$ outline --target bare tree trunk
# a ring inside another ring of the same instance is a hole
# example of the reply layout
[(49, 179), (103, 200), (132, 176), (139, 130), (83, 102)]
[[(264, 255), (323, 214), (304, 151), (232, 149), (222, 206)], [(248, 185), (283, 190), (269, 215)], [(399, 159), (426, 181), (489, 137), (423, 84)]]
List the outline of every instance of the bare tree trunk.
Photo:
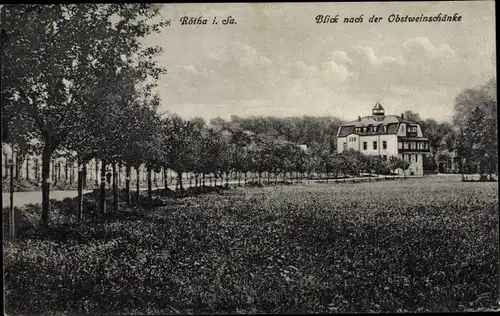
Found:
[(130, 202), (130, 178), (131, 168), (129, 164), (127, 162), (126, 166), (125, 183), (125, 194), (126, 202), (129, 206)]
[(101, 214), (106, 214), (106, 186), (105, 188), (106, 182), (106, 175), (105, 171), (106, 163), (103, 159), (101, 162), (101, 167), (100, 196), (100, 201), (99, 206), (100, 204), (100, 210)]
[(14, 182), (13, 171), (14, 167), (12, 163), (10, 164), (9, 165), (9, 174), (10, 178), (9, 197), (10, 203), (9, 207), (10, 223), (10, 234), (11, 240), (15, 240), (15, 221), (14, 200)]
[(50, 166), (52, 150), (49, 144), (46, 143), (43, 149), (42, 156), (42, 212), (41, 216), (42, 224), (46, 227), (50, 226), (49, 225), (50, 201)]
[(179, 172), (178, 175), (178, 181), (181, 193), (184, 193), (184, 189), (182, 183), (182, 172)]
[(87, 175), (87, 165), (85, 162), (83, 165), (83, 175), (82, 184), (83, 188), (86, 188), (87, 187), (86, 183)]
[(61, 165), (59, 161), (56, 165), (56, 183), (59, 182), (59, 181), (61, 177)]
[(158, 182), (157, 184), (158, 180), (157, 173), (155, 170), (153, 173), (153, 180), (155, 187), (158, 187)]
[(136, 169), (136, 204), (140, 203), (139, 202), (140, 194), (140, 169), (139, 171), (140, 166), (137, 166)]
[(20, 161), (18, 153), (16, 153), (15, 156), (14, 165), (15, 175), (15, 179), (18, 180), (19, 178)]
[(163, 169), (163, 176), (164, 186), (165, 188), (164, 189), (166, 193), (168, 189), (168, 184), (167, 169), (165, 166)]
[(40, 178), (39, 169), (39, 165), (38, 160), (39, 159), (35, 160), (35, 178), (38, 184)]
[(73, 162), (70, 169), (69, 178), (69, 185), (71, 186), (73, 182), (74, 178), (74, 162)]
[(80, 162), (79, 164), (78, 162), (78, 168), (77, 189), (77, 195), (78, 193), (77, 200), (77, 219), (79, 223), (82, 219), (83, 198), (83, 182), (84, 174), (83, 169)]
[(121, 161), (118, 165), (118, 178), (117, 176), (118, 181), (118, 185), (119, 187), (122, 183), (122, 164)]
[(30, 180), (29, 169), (29, 158), (30, 157), (26, 156), (26, 179), (29, 180)]
[(52, 182), (55, 183), (53, 184), (57, 183), (56, 178), (56, 173), (55, 162), (52, 160), (50, 164), (52, 172), (51, 175)]
[(115, 212), (118, 211), (118, 203), (119, 199), (118, 194), (118, 181), (117, 177), (118, 177), (116, 162), (115, 161), (112, 165), (113, 181), (112, 179), (113, 191), (113, 208)]
[(95, 164), (95, 168), (96, 180), (95, 180), (96, 182), (96, 186), (99, 186), (99, 168), (97, 159), (96, 158)]
[(148, 194), (148, 198), (149, 202), (152, 202), (152, 181), (151, 177), (152, 173), (152, 169), (151, 166), (147, 166), (147, 178)]

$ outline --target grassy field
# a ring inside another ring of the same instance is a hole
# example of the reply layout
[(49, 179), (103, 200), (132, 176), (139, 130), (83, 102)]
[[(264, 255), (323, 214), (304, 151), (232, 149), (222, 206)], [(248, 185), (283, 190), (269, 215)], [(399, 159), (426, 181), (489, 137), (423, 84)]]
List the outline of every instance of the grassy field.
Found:
[(266, 313), (466, 311), (498, 308), (499, 287), (498, 183), (462, 183), (443, 178), (426, 178), (354, 184), (316, 184), (237, 189), (223, 192), (170, 200), (166, 206), (149, 210), (137, 209), (129, 210), (103, 221), (58, 227), (48, 231), (27, 233), (14, 243), (4, 243), (4, 266), (6, 314), (39, 314), (90, 313), (95, 314)]

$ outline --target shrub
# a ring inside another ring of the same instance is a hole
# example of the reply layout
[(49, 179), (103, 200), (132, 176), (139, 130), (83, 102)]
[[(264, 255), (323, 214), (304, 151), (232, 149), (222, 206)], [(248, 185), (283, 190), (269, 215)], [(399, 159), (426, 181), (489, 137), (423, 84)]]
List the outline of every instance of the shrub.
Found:
[[(40, 187), (36, 180), (29, 180), (22, 178), (18, 178), (20, 179), (14, 179), (14, 192), (28, 192), (35, 191), (39, 190)], [(6, 179), (2, 179), (2, 191), (5, 192), (10, 192), (10, 179), (8, 178)]]

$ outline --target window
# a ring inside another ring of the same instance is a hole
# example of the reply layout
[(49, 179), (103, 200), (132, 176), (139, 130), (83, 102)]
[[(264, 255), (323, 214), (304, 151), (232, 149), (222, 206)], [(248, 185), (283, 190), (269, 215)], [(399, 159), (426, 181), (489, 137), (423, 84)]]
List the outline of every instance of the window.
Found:
[(376, 151), (377, 147), (377, 141), (373, 141), (373, 149), (375, 149)]
[(416, 153), (415, 158), (415, 162), (418, 162), (418, 156)]
[(378, 128), (377, 126), (373, 126), (372, 129), (373, 132), (377, 132)]
[(363, 142), (363, 150), (367, 150), (367, 142)]
[(401, 131), (404, 132), (405, 131), (405, 127), (403, 123), (401, 126)]
[(347, 150), (347, 144), (345, 141), (343, 144), (343, 149), (346, 150)]
[(387, 132), (387, 125), (384, 125), (383, 127), (383, 131), (386, 132)]
[(383, 141), (383, 149), (387, 149), (387, 141)]
[(363, 127), (363, 132), (366, 132), (367, 131), (367, 127)]

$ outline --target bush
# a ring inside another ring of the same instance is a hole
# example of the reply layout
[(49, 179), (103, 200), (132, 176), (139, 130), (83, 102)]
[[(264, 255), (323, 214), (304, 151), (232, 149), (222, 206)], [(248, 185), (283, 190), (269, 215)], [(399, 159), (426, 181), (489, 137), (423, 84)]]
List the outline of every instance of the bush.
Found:
[(247, 181), (247, 186), (250, 187), (263, 187), (264, 185), (264, 181), (262, 181), (262, 183), (257, 182), (259, 181), (249, 181), (248, 183)]
[(51, 190), (58, 191), (77, 190), (77, 183), (78, 182), (74, 181), (70, 184), (68, 180), (68, 182), (63, 181), (59, 181), (57, 182), (52, 184), (51, 186)]
[[(39, 182), (38, 184), (36, 180), (29, 180), (22, 178), (18, 178), (20, 179), (14, 179), (14, 192), (29, 192), (36, 191), (40, 189), (40, 187)], [(2, 191), (5, 192), (10, 192), (10, 179), (8, 178), (2, 180)]]

